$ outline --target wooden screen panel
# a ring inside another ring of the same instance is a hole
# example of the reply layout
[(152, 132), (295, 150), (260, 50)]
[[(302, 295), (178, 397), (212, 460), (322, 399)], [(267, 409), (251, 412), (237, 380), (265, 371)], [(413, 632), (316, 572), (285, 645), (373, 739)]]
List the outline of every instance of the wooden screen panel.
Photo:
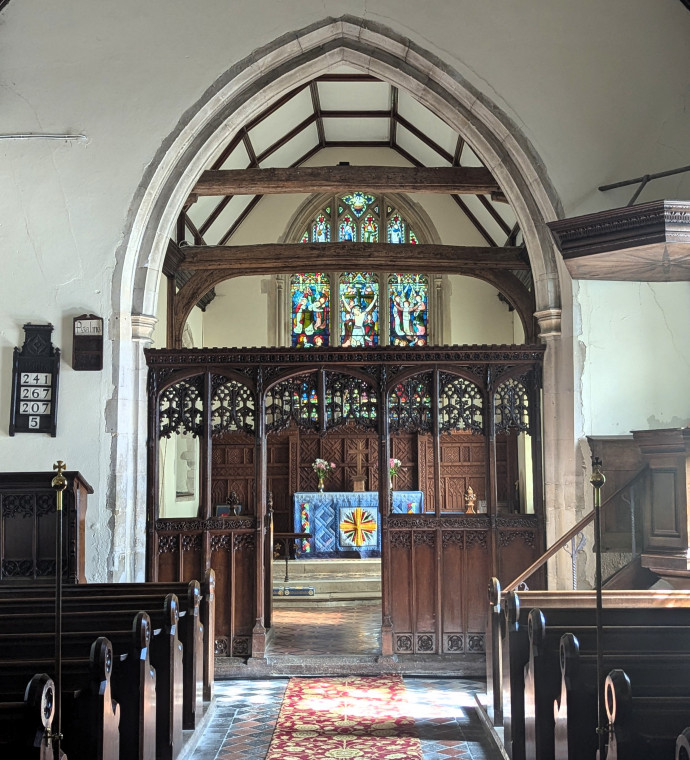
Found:
[(158, 534), (158, 543), (157, 580), (161, 582), (180, 582), (180, 563), (179, 540), (179, 534)]
[(198, 580), (204, 577), (202, 555), (202, 549), (203, 535), (200, 533), (182, 534), (180, 537), (180, 543), (182, 551), (182, 567), (181, 572), (183, 581)]
[[(537, 559), (543, 550), (543, 542), (542, 533), (539, 527), (537, 518), (533, 515), (512, 515), (498, 518), (499, 581), (504, 586), (511, 582)], [(527, 582), (531, 589), (545, 588), (545, 568), (533, 575)]]
[[(436, 650), (436, 637), (438, 573), (436, 555), (436, 546), (437, 532), (433, 530), (423, 530), (413, 532), (414, 609), (415, 616), (414, 625), (416, 636), (415, 651), (431, 653)], [(420, 649), (420, 639), (422, 635), (433, 636), (433, 646), (429, 646), (426, 642), (422, 640)]]
[(242, 514), (255, 514), (255, 508), (254, 500), (256, 471), (255, 464), (255, 442), (253, 438), (243, 434), (232, 433), (224, 435), (212, 440), (212, 498), (213, 506), (225, 503), (231, 491), (235, 491), (242, 506)]
[(412, 531), (390, 531), (390, 606), (394, 632), (393, 641), (394, 652), (403, 653), (414, 653), (412, 596), (410, 592), (412, 588), (412, 554), (411, 549)]
[(465, 653), (472, 654), (485, 652), (485, 634), (487, 623), (488, 606), (487, 595), (488, 582), (491, 575), (490, 567), (489, 538), (490, 534), (488, 530), (466, 530), (465, 535), (465, 571), (463, 577), (463, 617), (465, 636)]
[(441, 650), (445, 653), (463, 653), (465, 648), (463, 604), (465, 589), (468, 574), (465, 559), (464, 545), (465, 541), (465, 532), (461, 530), (442, 531), (441, 570), (441, 619), (442, 635)]
[(216, 601), (215, 620), (215, 653), (219, 656), (230, 656), (232, 651), (232, 587), (232, 534), (211, 534), (211, 567), (215, 572), (216, 578), (215, 597)]
[(460, 431), (456, 431), (440, 439), (441, 465), (442, 511), (453, 512), (465, 512), (465, 492), (471, 484), (478, 500), (486, 500), (486, 441), (484, 436)]
[(247, 656), (251, 654), (252, 631), (257, 617), (255, 610), (256, 589), (256, 561), (255, 554), (256, 542), (254, 533), (236, 533), (233, 537), (233, 550), (232, 599), (232, 641), (231, 652), (232, 656)]

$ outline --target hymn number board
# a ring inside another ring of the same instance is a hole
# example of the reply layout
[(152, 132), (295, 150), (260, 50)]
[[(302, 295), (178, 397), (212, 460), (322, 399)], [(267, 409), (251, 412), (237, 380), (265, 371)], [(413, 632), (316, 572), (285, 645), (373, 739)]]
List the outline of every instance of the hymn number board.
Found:
[(12, 436), (19, 432), (49, 433), (52, 437), (56, 436), (58, 378), (59, 373), (60, 351), (52, 345), (51, 334), (54, 326), (26, 324), (24, 328), (25, 332), (25, 341), (23, 347), (14, 349), (12, 392), (12, 403), (9, 434)]

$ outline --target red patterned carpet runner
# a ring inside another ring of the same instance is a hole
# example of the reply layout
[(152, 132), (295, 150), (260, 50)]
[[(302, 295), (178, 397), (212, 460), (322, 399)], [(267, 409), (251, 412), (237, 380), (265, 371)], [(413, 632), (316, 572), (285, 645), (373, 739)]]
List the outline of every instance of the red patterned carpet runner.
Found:
[(289, 681), (266, 760), (423, 760), (420, 740), (415, 736), (414, 723), (401, 675), (388, 675), (375, 677), (293, 678)]

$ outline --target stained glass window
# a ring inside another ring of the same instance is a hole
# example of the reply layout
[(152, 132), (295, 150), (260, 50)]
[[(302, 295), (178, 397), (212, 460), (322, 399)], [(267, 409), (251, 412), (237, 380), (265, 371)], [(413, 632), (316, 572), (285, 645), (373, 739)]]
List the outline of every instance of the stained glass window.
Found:
[(389, 216), (388, 227), (388, 234), (387, 238), (389, 243), (398, 244), (405, 242), (405, 223), (397, 212), (396, 212)]
[(339, 226), (339, 241), (352, 242), (356, 241), (356, 229), (354, 221), (350, 215), (346, 215), (341, 218)]
[(379, 339), (379, 288), (378, 279), (375, 274), (367, 272), (350, 272), (341, 275), (339, 284), (340, 338), (341, 345), (347, 347), (361, 347), (378, 345)]
[(316, 272), (293, 275), (291, 279), (292, 333), (292, 347), (300, 347), (327, 346), (329, 343), (330, 279), (328, 275)]
[(428, 306), (428, 279), (425, 275), (415, 274), (396, 273), (388, 278), (389, 311), (390, 317), (390, 344), (397, 346), (423, 346), (427, 344)]
[(375, 217), (370, 214), (368, 214), (361, 224), (361, 238), (362, 242), (367, 243), (378, 242), (378, 225)]
[(349, 206), (352, 212), (356, 217), (360, 217), (366, 210), (369, 205), (375, 201), (375, 196), (359, 191), (341, 197), (342, 201)]
[(323, 212), (318, 214), (312, 225), (312, 242), (330, 242), (331, 238), (331, 226), (327, 214)]
[[(291, 277), (291, 342), (293, 347), (327, 346), (331, 343), (354, 347), (379, 345), (382, 333), (388, 344), (403, 347), (426, 345), (428, 340), (428, 277), (420, 273), (396, 273), (387, 279), (388, 319), (380, 326), (381, 297), (378, 274), (361, 272), (338, 273), (333, 281), (334, 295), (338, 302), (332, 311), (329, 275), (322, 273), (303, 273)], [(419, 240), (409, 221), (390, 198), (353, 190), (346, 194), (332, 197), (310, 216), (301, 238), (301, 243), (357, 242), (366, 243), (417, 244)]]

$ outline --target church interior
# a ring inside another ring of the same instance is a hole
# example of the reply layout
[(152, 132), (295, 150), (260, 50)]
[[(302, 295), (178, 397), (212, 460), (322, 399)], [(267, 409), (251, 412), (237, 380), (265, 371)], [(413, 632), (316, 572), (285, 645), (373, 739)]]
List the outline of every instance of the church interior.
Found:
[(295, 2), (119, 3), (110, 9), (79, 0), (62, 5), (0, 0), (0, 196), (5, 210), (0, 226), (5, 275), (0, 310), (0, 703), (0, 745), (25, 757), (235, 759), (507, 757), (511, 760), (690, 756), (690, 639), (690, 404), (683, 379), (690, 365), (690, 129), (690, 6), (685, 0), (482, 3)]

